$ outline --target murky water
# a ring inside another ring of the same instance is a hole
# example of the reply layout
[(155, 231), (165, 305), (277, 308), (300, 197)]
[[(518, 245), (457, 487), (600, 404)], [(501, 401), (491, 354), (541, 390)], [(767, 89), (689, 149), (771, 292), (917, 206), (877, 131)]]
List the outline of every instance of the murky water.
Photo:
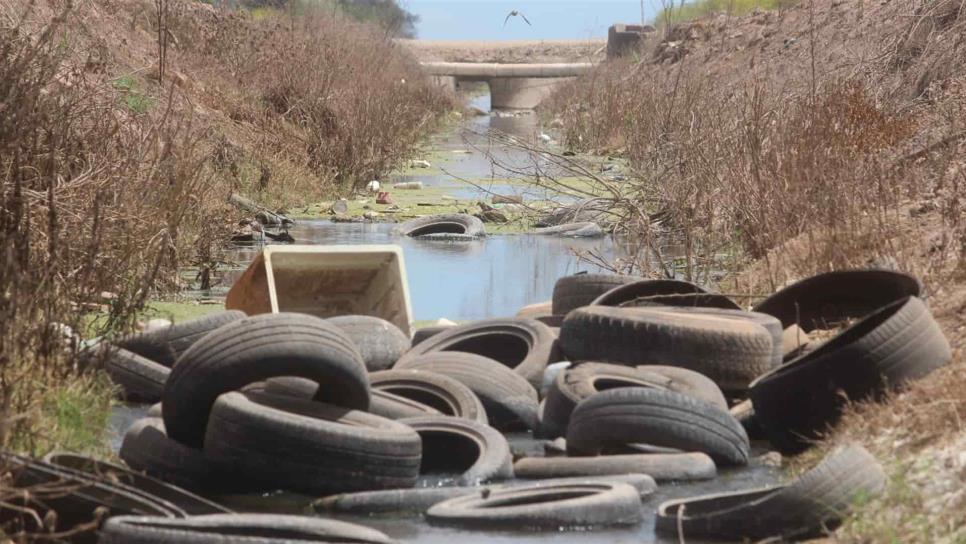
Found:
[[(524, 305), (549, 300), (554, 283), (559, 277), (581, 271), (598, 271), (597, 267), (580, 261), (575, 254), (592, 252), (610, 260), (624, 255), (621, 245), (610, 237), (595, 239), (573, 239), (525, 234), (510, 235), (496, 234), (477, 241), (461, 242), (426, 241), (394, 236), (390, 232), (393, 225), (365, 223), (333, 223), (327, 220), (302, 220), (289, 231), (300, 244), (398, 244), (403, 248), (414, 317), (418, 321), (439, 319), (464, 320), (511, 316)], [(439, 167), (456, 176), (476, 181), (488, 190), (503, 193), (520, 193), (521, 187), (485, 180), (495, 174), (486, 155), (490, 153), (522, 169), (533, 168), (533, 159), (526, 153), (510, 148), (489, 145), (485, 132), (491, 128), (509, 133), (521, 139), (531, 141), (540, 133), (536, 117), (531, 111), (511, 117), (478, 116), (467, 119), (462, 127), (436, 137), (432, 145), (442, 152)], [(421, 181), (431, 186), (457, 187), (452, 193), (459, 198), (480, 197), (481, 191), (446, 174), (396, 176), (397, 180)], [(231, 252), (232, 260), (242, 264), (249, 262), (260, 249), (254, 247), (237, 249)], [(473, 104), (484, 111), (489, 109), (489, 95), (473, 99)], [(230, 287), (238, 271), (225, 275), (221, 283), (221, 292)]]
[[(549, 300), (556, 278), (582, 270), (593, 270), (597, 268), (580, 263), (573, 252), (595, 251), (612, 258), (621, 253), (618, 245), (611, 238), (593, 239), (570, 239), (531, 235), (495, 235), (476, 241), (460, 242), (426, 241), (390, 235), (392, 224), (336, 223), (321, 221), (303, 221), (290, 231), (300, 243), (321, 244), (399, 244), (403, 250), (414, 316), (417, 321), (444, 318), (462, 320), (512, 316), (524, 305)], [(257, 249), (238, 250), (237, 257), (240, 262), (248, 262)]]
[[(556, 278), (582, 270), (597, 270), (574, 256), (579, 252), (593, 252), (609, 260), (623, 255), (622, 246), (611, 238), (577, 240), (531, 235), (495, 235), (473, 242), (432, 242), (392, 236), (388, 224), (334, 223), (324, 220), (301, 221), (289, 232), (302, 244), (399, 244), (403, 249), (415, 320), (441, 319), (468, 320), (513, 315), (522, 305), (549, 300)], [(533, 543), (553, 542), (670, 543), (678, 540), (661, 540), (654, 534), (654, 513), (660, 502), (673, 498), (771, 485), (778, 481), (778, 470), (762, 466), (720, 472), (715, 480), (693, 484), (665, 484), (645, 502), (646, 521), (634, 527), (588, 531), (517, 532), (464, 530), (430, 525), (420, 518), (332, 516), (373, 527), (401, 541), (435, 544)], [(518, 150), (491, 146), (484, 132), (490, 127), (532, 141), (541, 133), (534, 114), (511, 117), (482, 116), (469, 119), (463, 125), (471, 132), (457, 131), (438, 136), (433, 144), (442, 157), (440, 167), (453, 176), (476, 180), (491, 178), (490, 190), (503, 191), (512, 188), (501, 184), (507, 173), (492, 166), (491, 157), (519, 169), (534, 168), (533, 158)], [(218, 497), (230, 506), (242, 510), (302, 513), (313, 498), (278, 492), (266, 496)], [(118, 406), (112, 417), (113, 448), (119, 448), (121, 433), (146, 412), (147, 406)], [(420, 181), (432, 186), (451, 186), (456, 183), (451, 175), (425, 175), (397, 176), (391, 181)], [(542, 452), (542, 443), (527, 436), (514, 436), (512, 442), (515, 451)], [(230, 254), (237, 263), (247, 263), (259, 248), (238, 248)], [(458, 192), (460, 198), (471, 198), (480, 193), (469, 185)], [(214, 294), (224, 293), (234, 276), (228, 273)], [(488, 97), (474, 99), (474, 105), (488, 111)]]

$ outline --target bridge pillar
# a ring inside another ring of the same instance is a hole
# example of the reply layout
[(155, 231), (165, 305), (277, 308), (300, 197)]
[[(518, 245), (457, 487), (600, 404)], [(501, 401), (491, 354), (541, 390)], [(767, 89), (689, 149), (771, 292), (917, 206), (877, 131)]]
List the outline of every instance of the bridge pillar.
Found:
[(457, 78), (453, 76), (432, 75), (431, 78), (433, 85), (445, 91), (456, 93), (456, 88)]
[(546, 78), (511, 77), (496, 77), (487, 79), (491, 95), (491, 109), (533, 109), (544, 99), (550, 95), (558, 84), (571, 78), (566, 77)]

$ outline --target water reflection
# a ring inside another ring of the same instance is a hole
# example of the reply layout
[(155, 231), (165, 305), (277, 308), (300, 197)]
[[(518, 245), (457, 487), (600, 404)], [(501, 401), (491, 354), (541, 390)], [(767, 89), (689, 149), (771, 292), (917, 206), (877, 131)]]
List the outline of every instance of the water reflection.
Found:
[[(390, 224), (352, 223), (333, 223), (323, 220), (301, 222), (290, 231), (299, 243), (314, 244), (399, 244), (403, 250), (415, 320), (428, 320), (444, 317), (455, 320), (467, 320), (512, 315), (523, 305), (550, 299), (556, 278), (583, 270), (597, 271), (596, 267), (579, 263), (573, 252), (592, 250), (613, 259), (622, 253), (619, 246), (612, 238), (590, 239), (568, 239), (531, 235), (499, 235), (472, 242), (425, 241), (392, 235)], [(255, 248), (243, 248), (236, 251), (234, 257), (237, 262), (249, 262), (259, 250)], [(237, 272), (226, 276), (221, 284), (227, 289), (237, 276)]]

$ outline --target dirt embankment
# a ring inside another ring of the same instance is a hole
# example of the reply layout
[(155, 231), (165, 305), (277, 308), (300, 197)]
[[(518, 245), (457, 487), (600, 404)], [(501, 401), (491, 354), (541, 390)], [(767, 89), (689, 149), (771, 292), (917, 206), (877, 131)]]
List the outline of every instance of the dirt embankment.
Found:
[(398, 40), (402, 45), (411, 50), (418, 59), (424, 61), (477, 62), (484, 63), (543, 63), (566, 62), (599, 62), (605, 57), (606, 39), (595, 40), (491, 41), (445, 41), (423, 40)]
[[(148, 297), (184, 287), (184, 267), (193, 267), (203, 279), (220, 263), (219, 249), (239, 220), (252, 213), (232, 209), (228, 195), (239, 192), (272, 207), (314, 200), (323, 194), (345, 192), (387, 172), (402, 161), (454, 103), (429, 83), (418, 66), (379, 30), (342, 18), (328, 10), (258, 16), (193, 0), (91, 0), (77, 3), (57, 0), (0, 0), (0, 223), (0, 246), (6, 251), (0, 261), (0, 347), (1, 449), (19, 451), (73, 450), (100, 443), (111, 393), (94, 372), (85, 372), (53, 332), (68, 328), (94, 336), (129, 329)], [(61, 422), (64, 399), (78, 399), (78, 417)], [(91, 324), (91, 308), (109, 315)], [(83, 436), (84, 444), (60, 440), (60, 436)]]
[[(611, 64), (563, 89), (546, 106), (572, 148), (627, 155), (637, 179), (621, 189), (630, 209), (661, 217), (661, 222), (641, 221), (627, 225), (648, 241), (668, 236), (682, 240), (689, 252), (678, 272), (701, 279), (712, 262), (729, 270), (721, 289), (754, 297), (772, 291), (792, 280), (823, 271), (883, 264), (914, 274), (924, 282), (926, 299), (954, 349), (953, 362), (884, 403), (856, 405), (816, 453), (845, 440), (858, 440), (871, 449), (891, 474), (886, 496), (869, 504), (837, 534), (839, 539), (863, 542), (962, 542), (966, 535), (966, 457), (961, 454), (966, 435), (966, 249), (966, 67), (966, 10), (960, 0), (883, 1), (817, 0), (738, 18), (718, 15), (670, 27), (651, 36), (638, 59)], [(736, 248), (740, 257), (721, 261), (721, 248)], [(805, 466), (818, 456), (801, 459)]]

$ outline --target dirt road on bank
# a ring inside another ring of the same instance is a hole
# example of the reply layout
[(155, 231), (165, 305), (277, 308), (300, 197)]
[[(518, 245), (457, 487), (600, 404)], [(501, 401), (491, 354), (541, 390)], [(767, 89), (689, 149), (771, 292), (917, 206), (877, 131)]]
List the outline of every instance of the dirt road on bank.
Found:
[(421, 61), (477, 62), (512, 63), (581, 62), (593, 62), (602, 60), (605, 56), (606, 38), (586, 40), (476, 41), (398, 40), (398, 42), (411, 50)]

